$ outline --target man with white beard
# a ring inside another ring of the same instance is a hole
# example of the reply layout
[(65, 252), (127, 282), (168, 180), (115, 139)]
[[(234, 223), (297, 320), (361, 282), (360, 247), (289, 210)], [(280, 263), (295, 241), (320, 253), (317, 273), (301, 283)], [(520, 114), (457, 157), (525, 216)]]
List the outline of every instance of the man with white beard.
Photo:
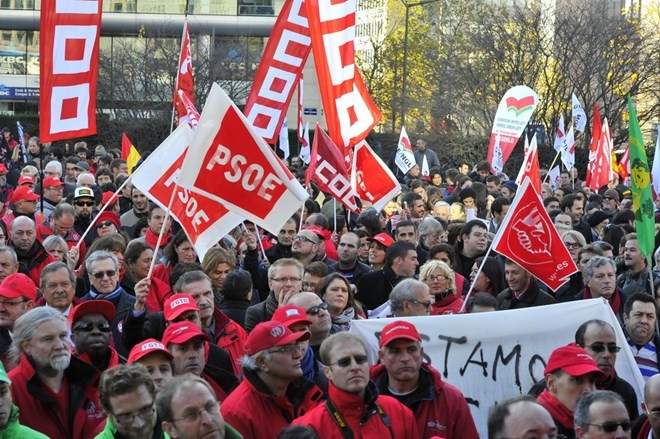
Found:
[(14, 326), (13, 339), (10, 351), (11, 358), (19, 364), (8, 374), (12, 382), (13, 402), (19, 407), (20, 423), (44, 434), (51, 438), (72, 439), (82, 439), (90, 437), (105, 417), (98, 399), (98, 391), (96, 384), (99, 373), (94, 367), (72, 356), (68, 332), (68, 319), (56, 309), (49, 307), (39, 307), (29, 311), (17, 319)]

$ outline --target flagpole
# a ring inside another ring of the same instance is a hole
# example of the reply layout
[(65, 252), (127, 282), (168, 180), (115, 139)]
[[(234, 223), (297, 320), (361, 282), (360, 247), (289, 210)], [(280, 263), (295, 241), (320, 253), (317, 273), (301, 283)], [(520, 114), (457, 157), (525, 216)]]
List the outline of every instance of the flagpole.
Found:
[(459, 314), (464, 312), (467, 304), (468, 299), (469, 299), (477, 280), (480, 273), (481, 273), (486, 261), (486, 260), (490, 253), (492, 248), (492, 242), (486, 252), (475, 276), (465, 297), (462, 305), (460, 311), (459, 309)]
[(154, 251), (153, 257), (146, 278), (150, 278), (158, 258), (157, 257), (158, 250), (160, 247), (169, 218), (172, 205), (179, 186), (178, 183), (178, 179), (177, 179), (170, 198), (162, 225), (159, 234)]
[[(548, 169), (551, 170), (552, 170), (561, 152), (561, 151), (562, 150), (558, 151), (553, 160), (552, 163)], [(546, 183), (549, 177), (549, 171), (546, 175), (546, 176), (542, 183)]]
[(174, 128), (174, 124), (176, 111), (176, 107), (174, 103), (178, 97), (176, 96), (176, 92), (179, 81), (181, 66), (181, 59), (183, 52), (183, 45), (185, 41), (185, 37), (187, 26), (187, 12), (188, 8), (189, 0), (186, 0), (185, 8), (184, 13), (184, 23), (182, 33), (181, 43), (180, 48), (180, 55), (178, 59), (177, 68), (177, 73), (175, 82), (175, 86), (173, 96), (173, 105), (172, 109), (171, 120), (170, 133), (172, 133)]
[[(255, 228), (256, 236), (259, 247), (260, 248), (265, 262), (268, 263), (268, 259), (266, 255), (265, 250), (261, 241), (260, 235), (258, 231), (258, 225), (255, 224)], [(241, 224), (246, 232), (250, 233), (242, 220)]]

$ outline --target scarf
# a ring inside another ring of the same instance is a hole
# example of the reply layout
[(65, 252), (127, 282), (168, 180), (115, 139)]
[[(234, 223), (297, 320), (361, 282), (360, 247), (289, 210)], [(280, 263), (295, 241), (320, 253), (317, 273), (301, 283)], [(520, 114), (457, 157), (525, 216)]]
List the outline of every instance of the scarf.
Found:
[[(616, 288), (611, 298), (608, 302), (614, 314), (618, 316), (622, 303), (621, 296), (618, 291), (618, 288)], [(586, 287), (583, 294), (583, 299), (591, 299), (592, 297), (589, 287)]]
[(545, 407), (551, 415), (554, 421), (557, 422), (567, 429), (573, 430), (574, 426), (573, 421), (573, 413), (569, 410), (548, 392), (546, 388), (539, 396), (538, 399), (539, 403)]
[[(145, 235), (145, 242), (149, 245), (154, 249), (156, 249), (156, 245), (158, 240), (158, 235), (153, 233), (149, 227)], [(164, 234), (161, 243), (160, 248), (164, 247), (169, 241), (172, 235), (171, 230)]]
[(336, 316), (332, 316), (332, 333), (340, 332), (349, 330), (351, 322), (355, 317), (355, 311), (351, 306), (343, 311), (340, 315)]
[(99, 293), (94, 286), (91, 286), (89, 294), (92, 300), (107, 300), (111, 302), (116, 306), (118, 304), (120, 295), (123, 290), (120, 284), (118, 283), (115, 290), (112, 292), (107, 294), (103, 294)]
[(301, 368), (303, 372), (303, 376), (309, 380), (313, 382), (316, 378), (316, 372), (314, 366), (315, 359), (313, 353), (312, 349), (308, 347), (307, 351), (301, 361)]

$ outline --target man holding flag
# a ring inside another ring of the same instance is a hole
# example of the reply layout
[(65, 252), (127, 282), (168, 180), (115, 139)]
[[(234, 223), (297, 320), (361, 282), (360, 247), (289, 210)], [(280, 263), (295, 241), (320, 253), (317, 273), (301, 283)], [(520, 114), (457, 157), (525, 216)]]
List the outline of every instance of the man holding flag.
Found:
[(421, 171), (422, 175), (428, 176), (431, 168), (437, 167), (441, 166), (436, 152), (428, 148), (426, 140), (419, 138), (416, 142), (416, 146), (417, 148), (414, 152), (415, 160)]

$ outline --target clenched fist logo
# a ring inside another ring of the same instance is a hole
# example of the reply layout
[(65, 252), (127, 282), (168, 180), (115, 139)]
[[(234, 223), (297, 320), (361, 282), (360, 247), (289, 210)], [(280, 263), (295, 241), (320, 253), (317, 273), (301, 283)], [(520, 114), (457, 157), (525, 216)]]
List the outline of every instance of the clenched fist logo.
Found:
[(514, 233), (509, 234), (509, 247), (525, 262), (531, 264), (544, 264), (554, 261), (550, 250), (552, 245), (551, 240), (550, 227), (553, 227), (540, 213), (537, 206), (530, 204), (516, 211), (516, 216), (512, 218), (510, 223)]

